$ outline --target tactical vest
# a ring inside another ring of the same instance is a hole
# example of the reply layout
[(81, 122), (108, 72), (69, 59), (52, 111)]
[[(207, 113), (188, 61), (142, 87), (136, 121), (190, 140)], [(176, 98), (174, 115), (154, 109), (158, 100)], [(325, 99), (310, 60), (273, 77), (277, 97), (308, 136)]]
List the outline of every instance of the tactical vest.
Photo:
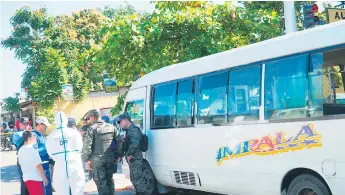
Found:
[(113, 150), (111, 146), (113, 139), (115, 131), (115, 128), (110, 124), (103, 122), (98, 122), (91, 126), (91, 127), (94, 132), (94, 140), (92, 154), (95, 155), (101, 155), (105, 154), (109, 155), (113, 155)]

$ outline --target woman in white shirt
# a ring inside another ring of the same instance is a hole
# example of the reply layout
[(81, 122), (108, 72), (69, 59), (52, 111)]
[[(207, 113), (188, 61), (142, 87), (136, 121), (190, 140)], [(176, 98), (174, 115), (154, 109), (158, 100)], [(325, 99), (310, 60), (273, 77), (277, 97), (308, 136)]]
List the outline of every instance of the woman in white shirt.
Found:
[(45, 186), (48, 184), (48, 180), (45, 175), (44, 172), (42, 165), (42, 161), (39, 155), (39, 153), (37, 149), (33, 148), (33, 146), (36, 142), (35, 134), (30, 131), (25, 131), (22, 136), (24, 141), (24, 145), (19, 149), (18, 153), (18, 157), (19, 163), (22, 169), (23, 175), (23, 179), (28, 190), (30, 195), (44, 195), (44, 190), (43, 181)]

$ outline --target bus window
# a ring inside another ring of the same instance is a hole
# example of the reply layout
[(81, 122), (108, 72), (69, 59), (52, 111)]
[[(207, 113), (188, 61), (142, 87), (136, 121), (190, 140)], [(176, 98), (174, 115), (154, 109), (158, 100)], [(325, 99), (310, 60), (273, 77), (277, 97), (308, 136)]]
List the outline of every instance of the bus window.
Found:
[(187, 126), (193, 124), (192, 121), (193, 115), (194, 95), (193, 84), (193, 80), (187, 80), (179, 82), (178, 83), (177, 93), (176, 112), (177, 126)]
[(340, 49), (317, 53), (311, 55), (311, 60), (309, 78), (309, 115), (312, 117), (327, 115), (345, 114), (345, 73), (344, 69), (345, 65), (345, 48)]
[(153, 127), (173, 127), (174, 125), (175, 113), (176, 91), (176, 83), (170, 83), (168, 84), (160, 85), (155, 87), (154, 89), (153, 116)]
[(256, 66), (240, 70), (230, 71), (229, 91), (228, 110), (229, 117), (228, 118), (228, 122), (233, 122), (236, 117), (242, 116), (244, 121), (257, 120), (259, 119), (260, 96), (261, 84), (261, 66)]
[(136, 100), (138, 101), (129, 102), (127, 105), (127, 106), (126, 110), (131, 118), (132, 122), (139, 127), (141, 128), (139, 129), (143, 129), (143, 122), (144, 100)]
[(197, 108), (198, 112), (197, 115), (199, 124), (215, 123), (219, 124), (220, 123), (226, 123), (226, 119), (227, 105), (226, 106), (227, 98), (226, 100), (227, 95), (228, 75), (228, 71), (223, 73), (219, 73), (201, 77), (199, 81), (198, 107)]
[(274, 120), (285, 119), (302, 118), (307, 117), (306, 106), (306, 83), (306, 79), (308, 60), (308, 55), (303, 55), (270, 62), (266, 63), (265, 80), (265, 119), (272, 119)]

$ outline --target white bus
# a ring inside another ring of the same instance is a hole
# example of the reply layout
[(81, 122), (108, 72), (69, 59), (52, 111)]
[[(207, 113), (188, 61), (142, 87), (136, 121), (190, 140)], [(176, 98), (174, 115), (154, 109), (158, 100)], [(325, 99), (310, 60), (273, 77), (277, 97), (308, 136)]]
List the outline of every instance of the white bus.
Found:
[[(133, 122), (139, 126), (149, 137), (149, 149), (145, 154), (145, 174), (153, 189), (164, 191), (170, 187), (197, 190), (222, 194), (245, 195), (345, 195), (345, 148), (345, 107), (345, 21), (344, 21), (290, 34), (269, 40), (194, 60), (165, 67), (145, 75), (132, 85), (126, 97), (125, 109), (132, 117)], [(150, 172), (155, 175), (150, 179)]]

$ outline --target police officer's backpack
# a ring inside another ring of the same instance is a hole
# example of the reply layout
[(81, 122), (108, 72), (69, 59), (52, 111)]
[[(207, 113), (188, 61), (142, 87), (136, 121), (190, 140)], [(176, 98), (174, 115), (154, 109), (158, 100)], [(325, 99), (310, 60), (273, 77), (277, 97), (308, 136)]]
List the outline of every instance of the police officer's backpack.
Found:
[(143, 152), (146, 152), (148, 149), (148, 136), (146, 134), (142, 133), (142, 132), (138, 127), (138, 130), (141, 134), (140, 146), (140, 150)]
[(142, 133), (142, 137), (141, 141), (140, 145), (141, 143), (141, 150), (142, 152), (146, 152), (148, 149), (148, 136), (147, 135)]

